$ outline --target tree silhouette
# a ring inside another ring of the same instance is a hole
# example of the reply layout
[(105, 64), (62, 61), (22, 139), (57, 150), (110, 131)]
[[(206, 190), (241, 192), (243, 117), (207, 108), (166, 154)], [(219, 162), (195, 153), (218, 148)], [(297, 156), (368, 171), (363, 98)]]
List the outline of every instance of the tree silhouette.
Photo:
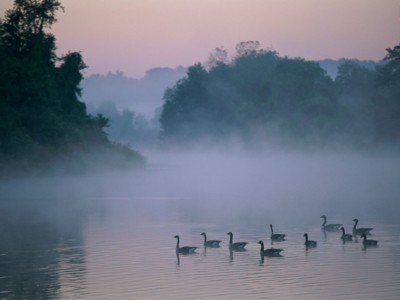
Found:
[(59, 58), (56, 54), (56, 38), (50, 33), (46, 33), (44, 29), (49, 29), (56, 21), (56, 12), (62, 8), (60, 1), (52, 0), (16, 0), (13, 8), (6, 12), (4, 20), (0, 20), (0, 119), (0, 161), (10, 168), (4, 168), (3, 172), (19, 169), (25, 170), (37, 167), (45, 167), (56, 160), (75, 161), (91, 155), (96, 148), (96, 153), (107, 152), (119, 152), (125, 156), (127, 150), (120, 151), (118, 146), (112, 145), (108, 140), (103, 128), (107, 125), (107, 121), (101, 116), (94, 117), (87, 114), (85, 104), (79, 101), (81, 90), (79, 85), (83, 77), (82, 73), (86, 66), (80, 52), (70, 52)]

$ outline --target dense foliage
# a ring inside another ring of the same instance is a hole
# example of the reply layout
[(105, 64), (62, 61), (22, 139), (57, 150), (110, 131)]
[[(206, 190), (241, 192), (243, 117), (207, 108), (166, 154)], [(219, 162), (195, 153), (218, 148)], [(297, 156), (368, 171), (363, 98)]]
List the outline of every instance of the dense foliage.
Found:
[(387, 50), (386, 63), (372, 70), (362, 66), (351, 60), (345, 60), (339, 68), (337, 77), (333, 80), (317, 63), (299, 58), (280, 57), (276, 52), (260, 49), (258, 42), (244, 42), (237, 46), (236, 55), (229, 61), (225, 49), (218, 48), (211, 54), (207, 67), (197, 64), (189, 68), (186, 77), (178, 82), (174, 87), (167, 90), (164, 96), (164, 103), (160, 121), (162, 128), (160, 136), (164, 144), (189, 144), (207, 140), (213, 143), (235, 139), (246, 145), (275, 144), (291, 147), (327, 147), (342, 145), (361, 148), (399, 146), (400, 139), (400, 70), (400, 46)]
[(46, 170), (54, 166), (56, 161), (61, 162), (65, 167), (79, 169), (92, 158), (100, 159), (103, 154), (114, 162), (142, 161), (140, 155), (126, 147), (110, 144), (103, 129), (108, 124), (108, 120), (100, 115), (94, 117), (87, 114), (85, 105), (77, 99), (81, 92), (79, 85), (82, 79), (82, 72), (86, 66), (79, 52), (71, 52), (62, 57), (57, 57), (55, 53), (56, 48), (55, 37), (50, 33), (45, 32), (56, 20), (56, 12), (62, 8), (59, 0), (15, 0), (14, 7), (6, 12), (4, 19), (0, 19), (0, 162), (3, 174), (11, 170), (22, 171), (41, 168)]

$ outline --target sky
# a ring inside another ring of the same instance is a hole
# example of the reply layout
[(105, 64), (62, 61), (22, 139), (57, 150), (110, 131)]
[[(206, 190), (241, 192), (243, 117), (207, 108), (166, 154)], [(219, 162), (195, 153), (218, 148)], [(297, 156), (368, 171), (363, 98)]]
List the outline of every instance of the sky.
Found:
[[(380, 60), (386, 55), (385, 49), (397, 45), (400, 41), (400, 0), (60, 0), (66, 11), (57, 13), (58, 21), (51, 30), (57, 38), (58, 55), (65, 54), (69, 51), (81, 51), (88, 68), (84, 75), (96, 73), (104, 74), (120, 70), (130, 77), (142, 78), (147, 70), (157, 67), (176, 67), (180, 65), (187, 67), (198, 62), (205, 62), (212, 51), (217, 47), (223, 46), (233, 55), (235, 45), (244, 41), (259, 41), (262, 48), (276, 50), (281, 56), (300, 57), (310, 60), (353, 58), (364, 60)], [(12, 7), (14, 1), (0, 0), (0, 16), (4, 16), (4, 11)]]

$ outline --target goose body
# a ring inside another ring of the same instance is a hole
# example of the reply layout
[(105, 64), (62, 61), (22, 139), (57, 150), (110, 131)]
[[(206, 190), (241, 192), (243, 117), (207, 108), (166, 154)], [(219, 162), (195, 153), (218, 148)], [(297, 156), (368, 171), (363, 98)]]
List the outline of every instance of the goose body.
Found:
[(177, 239), (176, 252), (180, 254), (188, 254), (195, 253), (195, 250), (198, 248), (196, 247), (189, 246), (179, 247), (180, 239), (179, 235), (177, 235), (173, 237)]
[(345, 231), (344, 227), (342, 227), (340, 228), (342, 232), (341, 239), (343, 242), (352, 241), (352, 235), (348, 234), (345, 233)]
[(322, 226), (321, 226), (323, 230), (330, 232), (334, 231), (338, 231), (339, 229), (342, 225), (343, 224), (325, 224), (327, 223), (327, 219), (325, 215), (322, 215), (321, 218), (323, 218), (324, 221), (323, 222)]
[(356, 217), (354, 220), (353, 218), (354, 223), (353, 230), (353, 235), (356, 236), (358, 235), (361, 236), (364, 234), (366, 235), (370, 235), (371, 234), (370, 231), (374, 229), (372, 228), (357, 228), (358, 220)]
[(366, 238), (366, 234), (362, 234), (361, 237), (363, 238), (363, 242), (362, 242), (365, 247), (370, 246), (376, 246), (378, 245), (378, 241), (376, 240), (368, 239)]
[(247, 244), (247, 242), (237, 242), (233, 243), (233, 233), (231, 232), (229, 232), (226, 234), (230, 236), (229, 243), (229, 249), (232, 250), (246, 250), (244, 249)]
[(308, 247), (312, 248), (310, 247), (315, 247), (317, 246), (317, 242), (313, 240), (309, 240), (308, 238), (308, 234), (306, 233), (304, 233), (305, 241), (304, 245), (308, 248)]
[(285, 241), (286, 234), (278, 234), (274, 233), (272, 224), (270, 224), (271, 234), (271, 240), (274, 241)]
[(264, 244), (261, 240), (257, 243), (261, 245), (260, 254), (262, 256), (267, 256), (271, 257), (276, 256), (281, 256), (280, 252), (284, 250), (282, 249), (276, 249), (274, 248), (264, 249)]
[(203, 233), (199, 234), (204, 236), (204, 246), (207, 247), (216, 248), (221, 246), (219, 244), (222, 242), (219, 240), (207, 240), (207, 237), (205, 232), (201, 232)]

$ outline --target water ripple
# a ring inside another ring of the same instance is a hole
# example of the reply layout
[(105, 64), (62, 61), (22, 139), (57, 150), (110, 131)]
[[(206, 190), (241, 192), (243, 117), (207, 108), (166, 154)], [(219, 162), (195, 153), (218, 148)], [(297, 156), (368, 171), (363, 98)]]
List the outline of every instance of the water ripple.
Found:
[[(361, 241), (342, 244), (338, 232), (324, 236), (319, 227), (302, 228), (280, 227), (288, 236), (288, 241), (273, 244), (273, 248), (284, 248), (283, 257), (260, 257), (258, 240), (263, 239), (266, 247), (270, 247), (269, 233), (264, 229), (235, 228), (235, 241), (248, 241), (247, 251), (231, 253), (228, 249), (228, 239), (225, 228), (220, 229), (214, 224), (182, 220), (173, 214), (149, 213), (148, 209), (139, 210), (126, 199), (118, 199), (129, 208), (121, 216), (121, 208), (116, 207), (108, 216), (87, 223), (82, 234), (62, 239), (54, 239), (54, 243), (45, 247), (38, 245), (30, 249), (21, 247), (17, 252), (1, 248), (0, 263), (0, 298), (41, 298), (141, 299), (247, 299), (398, 299), (400, 295), (400, 265), (398, 256), (400, 244), (400, 225), (374, 224), (376, 237), (379, 241), (379, 247), (363, 249)], [(182, 245), (198, 245), (197, 254), (176, 256), (174, 234), (180, 234)], [(210, 237), (222, 240), (222, 247), (213, 249), (202, 247), (201, 231), (210, 232)], [(315, 249), (304, 248), (303, 232), (308, 232), (311, 238), (319, 242)], [(164, 208), (170, 205), (164, 197), (147, 201), (153, 201)]]

